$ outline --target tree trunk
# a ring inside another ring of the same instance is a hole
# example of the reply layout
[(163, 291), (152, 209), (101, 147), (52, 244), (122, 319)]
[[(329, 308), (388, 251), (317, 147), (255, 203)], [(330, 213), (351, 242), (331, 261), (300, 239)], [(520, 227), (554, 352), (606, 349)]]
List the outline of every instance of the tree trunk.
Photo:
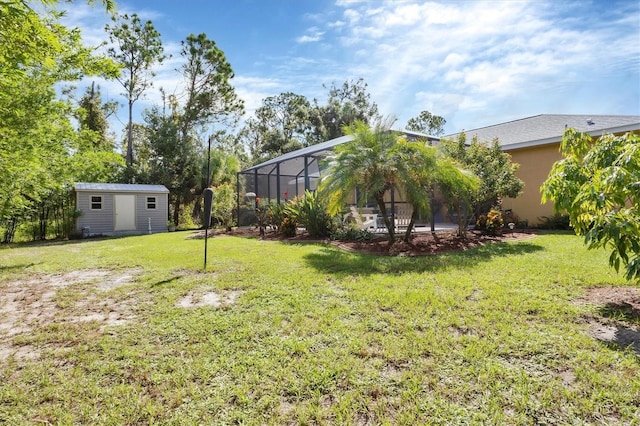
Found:
[(132, 167), (133, 157), (133, 145), (132, 112), (133, 101), (130, 98), (128, 106), (128, 112), (129, 116), (128, 125), (127, 143), (126, 164), (129, 169), (133, 168)]
[(430, 229), (433, 234), (435, 231), (435, 188), (433, 184), (430, 188), (430, 201), (429, 199), (430, 205)]
[(384, 200), (384, 193), (381, 195), (376, 195), (375, 198), (379, 209), (382, 216), (389, 235), (389, 245), (392, 245), (395, 241), (395, 232), (394, 225), (389, 217), (388, 218), (386, 207)]
[(46, 240), (47, 230), (47, 222), (49, 214), (49, 209), (43, 204), (40, 211), (39, 218), (39, 236), (38, 236), (40, 240)]
[(461, 238), (466, 238), (466, 230), (467, 214), (463, 215), (462, 209), (462, 205), (458, 204), (457, 210), (458, 226), (458, 236), (463, 237)]
[[(202, 195), (196, 195), (194, 206), (192, 212), (192, 217), (195, 221), (195, 218), (203, 218), (203, 212), (204, 210), (202, 204), (203, 199)], [(202, 223), (205, 227), (206, 225), (203, 219)]]
[(179, 226), (179, 219), (181, 203), (181, 199), (180, 194), (176, 194), (175, 202), (174, 204), (173, 221), (175, 226)]
[(418, 216), (417, 210), (414, 206), (411, 216), (410, 221), (407, 227), (407, 229), (405, 233), (404, 240), (406, 242), (410, 242), (412, 229), (413, 229), (415, 222)]

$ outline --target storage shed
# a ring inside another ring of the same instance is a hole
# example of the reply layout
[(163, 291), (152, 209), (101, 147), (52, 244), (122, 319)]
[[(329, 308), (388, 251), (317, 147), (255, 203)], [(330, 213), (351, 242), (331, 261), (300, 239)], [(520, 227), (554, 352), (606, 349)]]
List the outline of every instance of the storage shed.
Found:
[(77, 230), (85, 237), (96, 235), (121, 235), (166, 232), (167, 228), (169, 190), (163, 185), (86, 183), (77, 183), (75, 187), (76, 199), (76, 209), (81, 212), (76, 224)]

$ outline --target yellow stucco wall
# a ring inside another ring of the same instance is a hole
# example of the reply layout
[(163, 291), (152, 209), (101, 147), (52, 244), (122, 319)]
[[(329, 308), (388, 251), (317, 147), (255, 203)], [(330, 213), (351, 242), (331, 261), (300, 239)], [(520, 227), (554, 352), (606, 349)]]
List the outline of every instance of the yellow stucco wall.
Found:
[(503, 200), (503, 209), (512, 209), (514, 213), (522, 220), (527, 220), (529, 225), (535, 225), (539, 223), (542, 216), (553, 216), (553, 204), (549, 202), (541, 205), (541, 198), (540, 187), (547, 177), (554, 162), (558, 161), (562, 158), (559, 152), (559, 142), (541, 146), (507, 151), (512, 157), (512, 161), (521, 165), (516, 175), (525, 183), (522, 195), (515, 199), (507, 198)]
[[(521, 165), (516, 175), (525, 183), (522, 195), (516, 199), (503, 199), (503, 209), (512, 209), (515, 214), (519, 216), (520, 220), (527, 220), (530, 226), (539, 224), (541, 217), (554, 215), (552, 202), (541, 204), (541, 198), (540, 187), (547, 177), (553, 164), (562, 158), (559, 151), (560, 140), (558, 142), (530, 148), (506, 150), (512, 157), (512, 161)], [(640, 134), (640, 130), (633, 130), (632, 133)], [(619, 136), (626, 132), (613, 134)], [(593, 137), (594, 143), (599, 137)]]

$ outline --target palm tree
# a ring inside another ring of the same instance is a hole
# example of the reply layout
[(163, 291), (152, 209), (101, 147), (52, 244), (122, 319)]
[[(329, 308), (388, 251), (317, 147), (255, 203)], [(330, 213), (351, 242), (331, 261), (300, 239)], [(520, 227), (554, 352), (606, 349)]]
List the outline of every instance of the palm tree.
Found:
[(449, 158), (440, 156), (435, 149), (420, 142), (408, 142), (405, 138), (390, 131), (390, 121), (378, 123), (374, 129), (362, 122), (356, 122), (343, 129), (355, 138), (350, 142), (339, 146), (324, 160), (327, 172), (318, 189), (327, 197), (327, 207), (330, 214), (335, 214), (341, 210), (349, 197), (356, 188), (364, 195), (363, 199), (374, 199), (387, 229), (390, 244), (395, 243), (395, 227), (387, 213), (385, 195), (392, 189), (402, 193), (413, 209), (412, 215), (404, 237), (404, 241), (409, 241), (413, 227), (419, 214), (430, 214), (434, 186), (439, 189), (451, 209), (459, 214), (458, 233), (463, 236), (466, 228), (465, 213), (478, 186), (478, 180), (474, 175), (461, 169), (459, 165)]
[(419, 142), (408, 142), (405, 138), (401, 138), (396, 145), (393, 151), (394, 161), (398, 168), (399, 181), (402, 183), (402, 191), (407, 201), (412, 207), (412, 214), (403, 239), (408, 242), (416, 220), (420, 214), (429, 216), (431, 212), (432, 185), (437, 172), (437, 160), (435, 148), (431, 147)]
[(363, 122), (357, 121), (344, 128), (345, 133), (354, 137), (352, 141), (339, 146), (326, 158), (325, 165), (327, 172), (320, 185), (319, 190), (327, 196), (327, 206), (330, 213), (335, 214), (341, 210), (349, 197), (356, 188), (363, 194), (365, 199), (374, 199), (388, 231), (390, 245), (395, 241), (395, 231), (391, 220), (388, 216), (384, 198), (388, 191), (399, 186), (398, 156), (393, 153), (399, 137), (390, 131), (392, 121), (388, 120), (379, 121), (373, 129)]
[(462, 168), (459, 164), (449, 157), (441, 156), (437, 160), (437, 171), (434, 177), (434, 182), (447, 203), (449, 210), (456, 213), (458, 224), (458, 236), (465, 237), (468, 219), (468, 217), (472, 210), (472, 203), (480, 186), (480, 179), (471, 172)]

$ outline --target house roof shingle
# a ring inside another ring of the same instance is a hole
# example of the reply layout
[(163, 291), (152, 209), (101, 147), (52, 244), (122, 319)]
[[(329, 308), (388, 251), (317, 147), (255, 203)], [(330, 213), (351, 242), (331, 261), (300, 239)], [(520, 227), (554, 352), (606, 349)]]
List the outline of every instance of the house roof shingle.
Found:
[[(515, 149), (547, 144), (561, 141), (565, 128), (574, 128), (582, 132), (587, 132), (593, 136), (599, 136), (605, 133), (615, 133), (640, 130), (640, 116), (636, 115), (576, 115), (542, 114), (503, 123), (471, 130), (462, 130), (466, 133), (468, 142), (474, 135), (481, 141), (491, 141), (496, 138), (504, 150)], [(456, 138), (459, 133), (443, 136), (447, 138)]]

